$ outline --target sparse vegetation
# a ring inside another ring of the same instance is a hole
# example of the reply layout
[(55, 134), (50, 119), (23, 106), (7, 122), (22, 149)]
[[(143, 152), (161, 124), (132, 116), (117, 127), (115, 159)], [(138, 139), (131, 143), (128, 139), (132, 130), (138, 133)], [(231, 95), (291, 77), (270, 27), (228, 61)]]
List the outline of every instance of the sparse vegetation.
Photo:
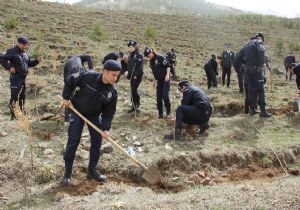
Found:
[(105, 27), (102, 23), (98, 22), (94, 27), (88, 34), (88, 36), (91, 40), (99, 42), (103, 42), (103, 41), (108, 39), (111, 35), (111, 34)]

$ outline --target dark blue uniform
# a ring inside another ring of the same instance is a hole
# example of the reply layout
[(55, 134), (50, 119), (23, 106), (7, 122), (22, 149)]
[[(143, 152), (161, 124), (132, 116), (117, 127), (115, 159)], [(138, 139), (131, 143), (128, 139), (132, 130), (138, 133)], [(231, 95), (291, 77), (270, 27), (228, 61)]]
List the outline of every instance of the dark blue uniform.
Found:
[(152, 71), (154, 77), (157, 82), (156, 92), (157, 102), (157, 107), (159, 114), (160, 117), (164, 116), (163, 115), (163, 99), (165, 106), (167, 115), (170, 115), (171, 106), (169, 94), (170, 88), (170, 80), (166, 82), (165, 83), (165, 78), (167, 74), (167, 70), (170, 66), (170, 64), (167, 59), (162, 56), (158, 54), (154, 54), (154, 56), (150, 61), (150, 67)]
[(142, 80), (143, 75), (144, 61), (143, 55), (137, 50), (136, 50), (130, 54), (128, 58), (128, 70), (127, 79), (130, 80), (131, 90), (131, 96), (134, 110), (139, 108), (140, 104), (140, 97), (137, 90)]
[(295, 76), (296, 74), (296, 83), (299, 91), (300, 89), (300, 63), (299, 63), (294, 67), (294, 71), (293, 69)]
[(238, 59), (240, 60), (244, 58), (246, 63), (246, 69), (248, 88), (248, 95), (250, 107), (250, 114), (256, 113), (255, 112), (256, 100), (255, 91), (257, 91), (258, 97), (258, 103), (260, 107), (261, 116), (265, 116), (268, 115), (265, 110), (265, 105), (264, 82), (263, 69), (265, 53), (265, 49), (262, 41), (256, 38), (254, 38), (247, 43), (242, 49), (239, 54)]
[(231, 68), (234, 62), (234, 53), (231, 51), (223, 51), (222, 56), (221, 64), (222, 68), (222, 84), (225, 85), (225, 80), (227, 74), (227, 87), (231, 86), (230, 85)]
[(291, 71), (289, 75), (288, 76), (289, 69), (289, 65), (296, 62), (295, 57), (296, 56), (290, 55), (289, 55), (285, 57), (284, 63), (286, 71), (286, 80), (289, 80), (287, 79), (291, 80), (292, 78), (292, 73)]
[[(79, 73), (73, 74), (66, 80), (62, 96), (68, 101), (70, 98), (75, 108), (96, 126), (105, 131), (109, 131), (111, 127), (111, 123), (116, 110), (117, 98), (117, 92), (113, 85), (105, 84), (102, 81), (102, 76), (100, 73), (93, 71), (80, 71)], [(84, 121), (74, 113), (72, 111), (70, 119), (70, 123), (68, 131), (68, 139), (65, 156), (64, 157), (66, 169), (65, 177), (70, 177), (71, 175), (73, 163), (78, 145), (80, 141), (82, 130), (84, 125)], [(97, 166), (100, 154), (100, 150), (102, 139), (101, 135), (88, 125), (89, 132), (91, 137), (89, 171), (93, 171)], [(72, 94), (76, 87), (79, 87), (75, 94), (71, 99)]]
[(108, 60), (113, 60), (117, 61), (119, 57), (119, 52), (112, 52), (108, 54), (102, 59), (102, 64), (103, 64)]
[(170, 65), (170, 71), (173, 76), (174, 81), (175, 80), (177, 79), (175, 70), (176, 66), (176, 54), (175, 50), (172, 50), (166, 54), (166, 59), (169, 61)]
[(183, 97), (181, 103), (181, 105), (177, 107), (176, 112), (176, 126), (177, 128), (181, 128), (182, 124), (182, 122), (189, 124), (196, 124), (200, 125), (208, 122), (212, 112), (212, 108), (211, 107), (209, 98), (205, 92), (201, 89), (191, 84), (189, 84), (186, 89), (183, 93)]
[(213, 59), (211, 59), (204, 65), (204, 69), (206, 73), (207, 78), (207, 82), (208, 88), (209, 90), (213, 85), (213, 87), (217, 87), (217, 80), (216, 75), (217, 77), (217, 67), (218, 65), (215, 59), (211, 58)]
[[(64, 82), (66, 82), (66, 79), (71, 75), (77, 73), (81, 71), (85, 71), (84, 63), (87, 62), (88, 64), (88, 68), (89, 70), (93, 69), (93, 65), (92, 61), (91, 56), (87, 55), (81, 55), (79, 56), (74, 56), (68, 59), (64, 66)], [(67, 110), (65, 107), (65, 120), (66, 122), (69, 121), (69, 116), (70, 112), (68, 108)]]
[(245, 60), (243, 59), (241, 60), (237, 59), (239, 54), (239, 53), (240, 52), (236, 53), (236, 58), (234, 64), (235, 71), (237, 72), (238, 81), (239, 87), (239, 92), (242, 93), (244, 92), (244, 82), (245, 70), (244, 63), (245, 65)]
[[(39, 63), (38, 60), (31, 60), (27, 52), (22, 51), (18, 46), (14, 46), (16, 47), (11, 48), (6, 51), (5, 55), (0, 56), (0, 64), (8, 71), (11, 67), (15, 67), (16, 73), (11, 73), (10, 76), (10, 85), (11, 90), (10, 107), (11, 109), (15, 102), (19, 100), (19, 103), (21, 110), (24, 110), (25, 99), (26, 97), (25, 93), (26, 91), (26, 85), (25, 81), (26, 77), (28, 74), (28, 68), (36, 66)], [(12, 116), (13, 118), (13, 114), (12, 112)]]

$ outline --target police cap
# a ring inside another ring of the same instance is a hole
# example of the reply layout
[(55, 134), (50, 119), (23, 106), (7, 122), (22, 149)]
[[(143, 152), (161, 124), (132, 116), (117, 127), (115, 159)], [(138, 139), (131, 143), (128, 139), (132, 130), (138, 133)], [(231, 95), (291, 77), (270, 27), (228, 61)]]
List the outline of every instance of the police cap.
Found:
[(17, 43), (24, 44), (28, 44), (29, 43), (28, 39), (24, 36), (19, 36), (21, 37), (18, 37), (17, 41), (19, 42)]
[(144, 52), (144, 56), (146, 57), (152, 52), (154, 51), (149, 47), (145, 47)]
[(180, 89), (184, 86), (186, 86), (190, 83), (189, 82), (188, 80), (183, 80), (179, 82), (178, 85), (179, 90)]
[(135, 47), (137, 44), (138, 43), (134, 40), (129, 40), (127, 44), (129, 48), (131, 46)]
[(104, 69), (110, 71), (121, 71), (122, 68), (120, 63), (118, 61), (112, 60), (107, 60), (103, 65)]
[(261, 32), (257, 32), (255, 36), (257, 39), (257, 37), (261, 37), (263, 42), (264, 42), (264, 34)]

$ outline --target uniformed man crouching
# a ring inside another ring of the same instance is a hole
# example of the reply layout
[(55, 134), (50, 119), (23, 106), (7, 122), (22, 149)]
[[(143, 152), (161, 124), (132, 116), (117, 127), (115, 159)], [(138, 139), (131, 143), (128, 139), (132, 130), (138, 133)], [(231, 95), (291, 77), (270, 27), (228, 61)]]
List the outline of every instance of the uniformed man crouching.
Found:
[[(99, 182), (104, 182), (107, 178), (99, 173), (96, 169), (99, 160), (102, 137), (105, 139), (111, 136), (110, 135), (109, 131), (111, 127), (111, 123), (116, 110), (117, 98), (117, 92), (114, 87), (116, 81), (121, 70), (121, 66), (119, 62), (112, 60), (107, 60), (103, 66), (104, 68), (103, 73), (92, 71), (82, 71), (71, 75), (66, 79), (63, 91), (63, 105), (67, 107), (70, 105), (70, 97), (75, 88), (79, 87), (74, 96), (72, 97), (71, 102), (78, 111), (90, 121), (99, 128), (103, 130), (104, 134), (103, 136), (96, 132), (92, 127), (88, 126), (91, 139), (90, 156), (87, 178), (89, 179), (93, 179)], [(76, 151), (79, 144), (84, 124), (83, 120), (73, 112), (71, 112), (69, 129), (68, 130), (68, 140), (64, 157), (65, 163), (65, 172), (63, 180), (63, 184), (66, 185), (70, 183), (72, 169)]]

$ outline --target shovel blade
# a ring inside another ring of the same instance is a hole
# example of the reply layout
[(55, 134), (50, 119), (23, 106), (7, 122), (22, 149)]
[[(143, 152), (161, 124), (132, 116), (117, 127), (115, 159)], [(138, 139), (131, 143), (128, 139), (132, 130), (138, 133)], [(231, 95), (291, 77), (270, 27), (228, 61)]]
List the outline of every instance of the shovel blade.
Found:
[(142, 176), (146, 181), (152, 185), (156, 185), (160, 183), (161, 183), (161, 176), (157, 166), (155, 165), (151, 165), (146, 171), (145, 169), (143, 176)]

